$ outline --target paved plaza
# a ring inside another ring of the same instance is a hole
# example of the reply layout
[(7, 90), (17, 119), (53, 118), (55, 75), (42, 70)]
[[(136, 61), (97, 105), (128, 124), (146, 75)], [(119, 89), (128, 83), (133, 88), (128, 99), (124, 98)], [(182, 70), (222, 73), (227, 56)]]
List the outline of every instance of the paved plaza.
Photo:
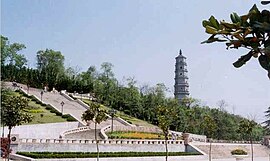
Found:
[[(78, 127), (79, 122), (65, 122), (63, 123), (54, 123), (29, 125), (23, 125), (12, 128), (12, 134), (19, 134), (19, 138), (31, 138), (42, 139), (40, 138), (52, 139), (59, 138), (59, 135), (63, 132), (67, 130), (74, 129)], [(8, 130), (5, 126), (4, 133), (5, 131), (5, 135), (8, 134)], [(2, 135), (2, 127), (0, 131)]]

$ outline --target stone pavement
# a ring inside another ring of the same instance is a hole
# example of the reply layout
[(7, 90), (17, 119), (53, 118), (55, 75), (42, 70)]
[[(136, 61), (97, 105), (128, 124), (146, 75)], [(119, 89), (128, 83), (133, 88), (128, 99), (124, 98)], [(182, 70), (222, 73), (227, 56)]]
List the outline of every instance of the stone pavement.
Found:
[[(63, 132), (67, 130), (73, 129), (78, 127), (79, 122), (66, 122), (62, 123), (52, 123), (44, 124), (24, 125), (16, 126), (16, 127), (12, 129), (12, 134), (19, 134), (19, 138), (29, 138), (44, 139), (44, 138), (48, 139), (52, 139), (59, 138), (59, 135)], [(5, 137), (7, 133), (8, 135), (8, 130), (5, 126), (4, 133), (5, 131)], [(0, 131), (2, 135), (2, 126), (0, 130)]]
[[(230, 154), (231, 151), (237, 148), (240, 148), (248, 152), (248, 155), (251, 155), (251, 148), (250, 144), (233, 144), (225, 143), (227, 144), (217, 143), (212, 143), (212, 155), (214, 159), (225, 158), (230, 158), (232, 157)], [(265, 157), (269, 156), (270, 152), (270, 149), (265, 146), (258, 144), (253, 144), (254, 153), (254, 157)], [(198, 143), (192, 143), (192, 144), (207, 154), (209, 150), (209, 143), (202, 143), (196, 142)]]

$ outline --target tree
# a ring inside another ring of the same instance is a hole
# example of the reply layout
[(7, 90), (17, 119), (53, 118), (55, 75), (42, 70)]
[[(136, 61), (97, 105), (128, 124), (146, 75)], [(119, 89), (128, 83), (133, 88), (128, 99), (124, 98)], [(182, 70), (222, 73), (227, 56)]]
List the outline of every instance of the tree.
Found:
[(95, 138), (97, 149), (97, 160), (99, 160), (99, 150), (97, 136), (97, 131), (96, 133), (97, 129), (97, 124), (99, 124), (103, 121), (107, 120), (108, 116), (106, 115), (105, 111), (101, 109), (101, 105), (97, 103), (93, 103), (89, 106), (91, 107), (83, 113), (82, 116), (82, 120), (87, 121), (85, 122), (92, 121), (93, 121), (95, 125)]
[[(1, 107), (2, 113), (2, 120), (1, 120), (4, 126), (7, 126), (9, 131), (8, 136), (8, 151), (10, 151), (10, 146), (11, 140), (10, 142), (11, 131), (13, 127), (21, 125), (21, 124), (30, 122), (32, 120), (32, 116), (25, 112), (25, 109), (28, 105), (28, 100), (24, 98), (16, 96), (11, 96), (4, 93), (2, 95)], [(9, 159), (9, 153), (8, 155), (8, 161)]]
[(1, 35), (1, 66), (5, 65), (7, 62), (10, 65), (14, 65), (15, 67), (22, 68), (25, 64), (26, 66), (27, 61), (24, 55), (20, 54), (17, 53), (20, 51), (26, 48), (24, 44), (16, 43), (14, 43), (10, 44), (7, 37), (5, 37)]
[(56, 51), (49, 49), (44, 50), (46, 51), (41, 50), (37, 52), (37, 68), (41, 74), (43, 78), (43, 80), (42, 80), (44, 84), (48, 84), (49, 88), (50, 88), (54, 87), (61, 76), (64, 72), (64, 57), (61, 53), (60, 51)]
[(207, 115), (204, 118), (203, 123), (203, 127), (205, 131), (205, 135), (209, 138), (210, 145), (209, 150), (209, 161), (213, 160), (212, 159), (211, 152), (212, 148), (211, 150), (212, 146), (212, 138), (214, 137), (214, 133), (217, 127), (217, 126), (214, 120), (211, 116)]
[(176, 114), (175, 109), (174, 107), (164, 106), (159, 106), (157, 109), (157, 113), (158, 125), (162, 131), (164, 135), (165, 139), (165, 145), (166, 157), (166, 161), (168, 160), (168, 147), (167, 143), (169, 136), (169, 131), (170, 127), (175, 119), (176, 119)]
[(245, 120), (241, 120), (239, 126), (238, 132), (240, 132), (243, 136), (243, 138), (248, 138), (250, 141), (251, 146), (252, 160), (253, 161), (254, 157), (253, 156), (253, 132), (256, 125), (257, 125), (255, 121)]
[[(247, 54), (243, 55), (235, 62), (233, 64), (234, 67), (239, 68), (249, 61), (252, 57), (257, 58), (262, 68), (266, 70), (268, 73), (269, 80), (270, 78), (270, 14), (269, 10), (260, 11), (255, 4), (247, 14), (240, 16), (236, 13), (232, 13), (230, 16), (232, 22), (225, 22), (224, 20), (219, 22), (217, 20), (214, 16), (210, 16), (209, 20), (204, 20), (202, 23), (203, 27), (205, 27), (207, 33), (211, 35), (208, 40), (201, 43), (225, 42), (227, 49), (232, 49), (245, 48), (249, 50)], [(264, 5), (270, 2), (268, 1), (263, 1)]]
[(266, 125), (264, 127), (267, 133), (270, 133), (270, 107), (268, 107), (268, 108), (265, 112), (265, 116), (267, 120), (262, 123)]

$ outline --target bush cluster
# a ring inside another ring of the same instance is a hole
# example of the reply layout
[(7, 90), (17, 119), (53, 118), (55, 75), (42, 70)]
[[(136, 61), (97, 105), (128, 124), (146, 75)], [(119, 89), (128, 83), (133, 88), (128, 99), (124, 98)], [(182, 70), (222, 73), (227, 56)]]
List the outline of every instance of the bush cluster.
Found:
[[(17, 154), (22, 155), (33, 158), (93, 158), (97, 157), (97, 153), (95, 152), (17, 152)], [(164, 152), (101, 152), (100, 154), (99, 152), (99, 157), (134, 157), (153, 156), (166, 156), (166, 153)], [(180, 152), (169, 152), (169, 156), (177, 156), (196, 155), (201, 155), (200, 153)]]
[(247, 155), (247, 152), (241, 149), (234, 149), (236, 150), (232, 150), (231, 153), (233, 155)]

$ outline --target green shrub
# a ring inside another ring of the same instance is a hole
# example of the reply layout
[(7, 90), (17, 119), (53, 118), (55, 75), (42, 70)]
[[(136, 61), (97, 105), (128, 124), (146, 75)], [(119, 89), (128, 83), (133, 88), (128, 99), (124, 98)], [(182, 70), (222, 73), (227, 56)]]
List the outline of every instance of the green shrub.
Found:
[(51, 111), (49, 112), (53, 113), (57, 113), (58, 111), (55, 109), (53, 108), (49, 110)]
[(69, 116), (65, 119), (70, 122), (74, 121), (78, 121), (76, 119), (69, 114), (66, 114)]
[(45, 112), (41, 109), (27, 109), (25, 110), (29, 113), (42, 113)]
[(42, 106), (46, 107), (48, 105), (44, 103), (41, 103), (41, 107)]
[(55, 114), (58, 116), (62, 116), (62, 113), (58, 111), (55, 111)]
[(51, 110), (51, 107), (47, 106), (44, 108), (47, 110)]
[(235, 149), (231, 151), (231, 154), (234, 155), (247, 155), (247, 152), (242, 149)]
[(71, 116), (69, 114), (65, 114), (61, 116), (63, 117), (61, 118), (67, 118)]

